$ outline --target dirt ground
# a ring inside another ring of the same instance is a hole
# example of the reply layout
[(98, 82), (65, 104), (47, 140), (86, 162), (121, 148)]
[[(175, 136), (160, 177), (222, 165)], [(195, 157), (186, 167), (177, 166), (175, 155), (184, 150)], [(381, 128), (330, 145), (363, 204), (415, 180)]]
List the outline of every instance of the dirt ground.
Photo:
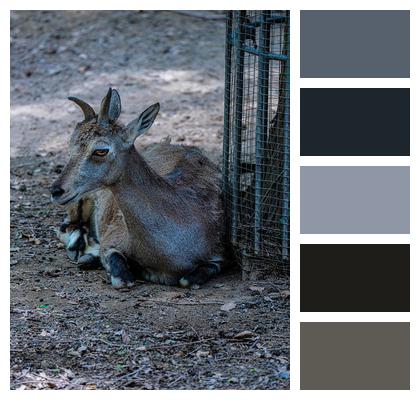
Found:
[[(51, 204), (48, 189), (66, 160), (66, 143), (75, 123), (81, 119), (80, 111), (65, 98), (70, 94), (85, 99), (97, 108), (108, 87), (113, 86), (119, 90), (123, 104), (122, 121), (128, 122), (155, 101), (161, 102), (161, 111), (153, 128), (142, 140), (153, 143), (171, 135), (173, 142), (197, 145), (206, 150), (213, 160), (220, 163), (223, 122), (224, 50), (224, 20), (198, 18), (171, 12), (107, 12), (85, 11), (81, 12), (12, 12), (11, 17), (11, 347), (11, 389), (289, 389), (289, 284), (287, 279), (270, 277), (256, 282), (243, 282), (239, 271), (228, 271), (198, 290), (188, 290), (140, 282), (132, 290), (118, 291), (109, 286), (104, 270), (82, 270), (68, 260), (53, 230), (63, 219), (63, 210)], [(200, 12), (206, 16), (222, 15), (214, 12)]]

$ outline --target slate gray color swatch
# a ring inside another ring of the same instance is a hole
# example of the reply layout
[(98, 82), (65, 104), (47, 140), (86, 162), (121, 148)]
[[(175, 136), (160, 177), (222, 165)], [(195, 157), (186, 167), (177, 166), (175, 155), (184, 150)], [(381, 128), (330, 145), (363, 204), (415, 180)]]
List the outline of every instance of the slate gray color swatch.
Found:
[(311, 167), (305, 166), (301, 168), (300, 183), (301, 191), (300, 195), (301, 205), (301, 234), (410, 234), (410, 168), (403, 166), (331, 166)]
[(302, 10), (300, 17), (300, 40), (301, 78), (410, 78), (410, 11), (406, 10)]
[(405, 322), (302, 322), (300, 329), (300, 384), (302, 390), (410, 390), (410, 324)]
[(300, 308), (302, 312), (410, 312), (410, 244), (300, 244)]
[(301, 90), (300, 101), (301, 106), (300, 129), (300, 156), (410, 156), (410, 88), (305, 88)]

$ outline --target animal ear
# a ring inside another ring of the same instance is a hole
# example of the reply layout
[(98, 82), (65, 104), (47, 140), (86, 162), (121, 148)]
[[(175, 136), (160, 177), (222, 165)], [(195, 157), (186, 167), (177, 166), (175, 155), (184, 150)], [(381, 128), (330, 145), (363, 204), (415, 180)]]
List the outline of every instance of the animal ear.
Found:
[(119, 117), (121, 112), (121, 100), (118, 92), (114, 89), (112, 89), (112, 90), (109, 109), (109, 118), (111, 122), (115, 122)]
[(106, 95), (103, 99), (101, 103), (100, 110), (98, 116), (98, 122), (105, 124), (115, 122), (118, 118), (121, 112), (121, 101), (118, 92), (114, 89), (109, 88), (109, 89)]
[(127, 134), (126, 141), (132, 143), (133, 143), (136, 138), (141, 135), (148, 131), (152, 125), (160, 109), (160, 104), (156, 103), (147, 108), (139, 117), (129, 123), (127, 127)]

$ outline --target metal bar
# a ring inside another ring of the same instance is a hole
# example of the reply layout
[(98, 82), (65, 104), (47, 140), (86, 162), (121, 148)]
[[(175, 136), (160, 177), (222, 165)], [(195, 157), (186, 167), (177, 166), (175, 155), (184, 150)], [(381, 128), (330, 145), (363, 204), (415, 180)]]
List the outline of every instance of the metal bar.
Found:
[[(279, 15), (275, 16), (272, 15), (267, 21), (267, 23), (274, 24), (276, 24), (285, 23), (287, 17), (283, 15)], [(262, 22), (260, 21), (262, 20), (253, 20), (255, 21), (251, 21), (246, 24), (246, 27), (251, 27), (253, 28), (260, 27)]]
[(238, 229), (238, 219), (240, 196), (240, 175), (242, 136), (243, 93), (244, 85), (244, 52), (242, 48), (245, 40), (245, 32), (244, 23), (246, 16), (246, 11), (235, 11), (236, 17), (238, 20), (238, 28), (237, 45), (235, 49), (236, 56), (235, 59), (236, 64), (235, 83), (235, 111), (234, 115), (232, 145), (233, 149), (232, 160), (233, 164), (232, 187), (232, 242), (236, 244)]
[(262, 211), (263, 183), (263, 177), (264, 167), (263, 163), (265, 146), (267, 138), (268, 120), (268, 105), (269, 83), (269, 59), (263, 55), (268, 53), (270, 49), (270, 23), (267, 22), (270, 15), (270, 11), (261, 11), (261, 24), (259, 38), (258, 79), (257, 111), (256, 120), (256, 156), (255, 179), (255, 203), (254, 226), (254, 253), (258, 255), (260, 251), (261, 243)]
[[(289, 110), (290, 106), (289, 102), (290, 96), (290, 44), (289, 27), (290, 21), (288, 18), (284, 30), (284, 53), (287, 57), (287, 59), (284, 63), (285, 73), (285, 96), (284, 119), (284, 149), (283, 147), (284, 155), (284, 166), (282, 186), (283, 197), (282, 206), (282, 213), (281, 220), (283, 224), (282, 227), (282, 254), (283, 262), (289, 262), (289, 246), (290, 242), (289, 237), (289, 214), (290, 214), (289, 210), (290, 204), (289, 200), (290, 194), (290, 157), (289, 153), (290, 149), (290, 127)], [(289, 11), (287, 11), (287, 15), (289, 18)]]
[(232, 11), (226, 11), (226, 33), (225, 56), (225, 84), (224, 107), (224, 123), (223, 146), (223, 162), (222, 166), (223, 184), (224, 219), (225, 227), (225, 231), (228, 238), (230, 235), (230, 223), (228, 202), (230, 201), (229, 175), (230, 139), (230, 116), (231, 94), (231, 71), (232, 49), (231, 39), (232, 33), (232, 23), (233, 15)]
[(262, 52), (254, 48), (247, 46), (243, 46), (242, 49), (245, 52), (250, 53), (256, 55), (260, 57), (261, 56), (269, 59), (282, 61), (286, 61), (288, 58), (284, 55), (267, 52)]

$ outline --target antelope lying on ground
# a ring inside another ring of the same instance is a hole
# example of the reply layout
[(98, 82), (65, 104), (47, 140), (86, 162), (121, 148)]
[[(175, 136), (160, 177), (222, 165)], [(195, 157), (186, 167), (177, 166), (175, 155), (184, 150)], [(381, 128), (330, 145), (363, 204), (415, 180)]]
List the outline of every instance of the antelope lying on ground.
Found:
[(197, 148), (166, 143), (156, 144), (142, 150), (134, 145), (135, 139), (146, 132), (152, 125), (159, 111), (159, 104), (155, 104), (146, 109), (139, 117), (126, 126), (116, 123), (122, 109), (118, 91), (110, 89), (102, 102), (97, 116), (91, 106), (79, 99), (71, 98), (84, 112), (84, 120), (77, 125), (70, 141), (70, 158), (51, 190), (52, 198), (55, 203), (67, 206), (68, 216), (60, 229), (59, 236), (66, 246), (69, 256), (81, 264), (94, 262), (99, 259), (109, 275), (113, 286), (117, 288), (133, 286), (133, 265), (143, 280), (185, 287), (200, 285), (220, 271), (223, 260), (223, 217), (219, 176), (217, 169)]

